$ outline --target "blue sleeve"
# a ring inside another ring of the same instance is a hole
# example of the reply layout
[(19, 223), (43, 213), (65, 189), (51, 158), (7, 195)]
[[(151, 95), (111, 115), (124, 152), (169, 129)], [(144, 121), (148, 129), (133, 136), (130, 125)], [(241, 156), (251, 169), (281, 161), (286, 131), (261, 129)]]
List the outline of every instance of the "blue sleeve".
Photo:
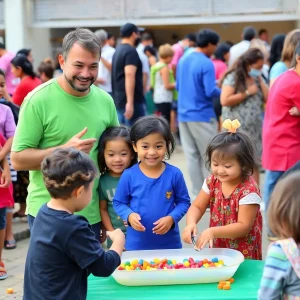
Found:
[(260, 288), (258, 294), (258, 299), (261, 300), (268, 299), (273, 300), (277, 300), (282, 299), (282, 295), (283, 285), (284, 280), (287, 276), (287, 272), (290, 266), (290, 264), (280, 245), (274, 244), (269, 248), (265, 263), (263, 274), (260, 285)]
[(275, 79), (286, 71), (287, 71), (287, 69), (286, 65), (282, 62), (281, 61), (276, 63), (275, 63), (271, 69), (270, 72), (270, 80)]
[(190, 205), (190, 199), (183, 175), (179, 169), (175, 177), (175, 189), (174, 187), (175, 195), (175, 207), (171, 213), (170, 212), (169, 216), (173, 217), (174, 223), (178, 223), (186, 213), (187, 212)]
[(130, 173), (126, 170), (121, 176), (120, 180), (118, 184), (117, 188), (113, 201), (113, 207), (117, 215), (119, 215), (122, 219), (123, 220), (127, 221), (130, 214), (134, 212), (132, 210), (129, 206), (131, 197), (130, 190)]
[(221, 90), (221, 89), (217, 87), (216, 82), (215, 69), (213, 64), (210, 60), (203, 65), (203, 74), (202, 74), (204, 90), (205, 90), (205, 95), (209, 98), (216, 97), (220, 96)]

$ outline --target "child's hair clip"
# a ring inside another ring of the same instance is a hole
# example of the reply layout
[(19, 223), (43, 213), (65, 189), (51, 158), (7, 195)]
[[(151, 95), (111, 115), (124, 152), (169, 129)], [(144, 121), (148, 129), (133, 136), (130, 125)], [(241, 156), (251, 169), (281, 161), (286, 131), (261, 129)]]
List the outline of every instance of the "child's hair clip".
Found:
[(223, 122), (222, 127), (228, 130), (228, 132), (232, 133), (236, 133), (237, 129), (241, 126), (240, 122), (236, 119), (232, 121), (229, 119), (227, 119)]

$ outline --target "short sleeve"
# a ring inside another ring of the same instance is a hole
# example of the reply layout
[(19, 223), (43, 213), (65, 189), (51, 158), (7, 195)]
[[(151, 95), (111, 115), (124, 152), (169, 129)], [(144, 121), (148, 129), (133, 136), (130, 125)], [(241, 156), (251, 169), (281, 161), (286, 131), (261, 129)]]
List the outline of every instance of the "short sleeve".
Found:
[(111, 118), (110, 127), (119, 126), (119, 122), (117, 112), (116, 107), (113, 100), (111, 96), (109, 94), (109, 96), (111, 100), (110, 107), (111, 105)]
[(210, 194), (210, 190), (207, 184), (206, 179), (205, 179), (202, 186), (202, 189), (205, 193)]
[(110, 63), (112, 63), (112, 59), (115, 52), (115, 51), (114, 47), (113, 49), (110, 49), (110, 52), (109, 50), (105, 58), (108, 58), (106, 60)]
[(142, 63), (142, 72), (145, 73), (149, 74), (150, 73), (150, 69), (148, 59), (146, 55), (142, 53), (139, 53), (139, 57)]
[(216, 179), (213, 174), (212, 174), (208, 176), (205, 181), (206, 184), (208, 189), (207, 190), (210, 195), (211, 193), (214, 189), (214, 187), (216, 183)]
[(14, 136), (16, 128), (16, 124), (15, 123), (13, 114), (11, 108), (7, 106), (6, 120), (5, 125), (4, 131), (5, 135), (6, 140), (7, 139)]
[(126, 54), (125, 59), (125, 66), (130, 65), (134, 65), (134, 66), (138, 67), (140, 59), (138, 54), (136, 50), (134, 49), (131, 50)]
[(0, 59), (0, 69), (4, 71), (6, 74), (9, 69), (10, 67), (10, 60), (6, 60), (8, 59), (6, 57), (2, 57), (4, 58)]
[(184, 52), (181, 46), (177, 44), (176, 44), (172, 47), (174, 52), (174, 53), (171, 63), (171, 65), (176, 66), (177, 66), (178, 63), (180, 59), (183, 55)]
[(226, 86), (230, 86), (234, 87), (235, 83), (234, 75), (233, 73), (229, 73), (224, 79), (223, 83), (222, 85)]
[(239, 200), (239, 205), (243, 205), (256, 204), (261, 204), (262, 200), (260, 196), (256, 193), (249, 193), (249, 194)]
[(95, 237), (95, 235), (87, 221), (80, 218), (78, 226), (76, 227), (70, 235), (66, 245), (67, 251), (68, 256), (74, 261), (78, 264), (81, 269), (85, 269), (91, 264), (105, 254), (105, 251), (101, 247), (100, 243)]
[(102, 200), (106, 200), (105, 197), (105, 196), (102, 189), (101, 184), (101, 177), (100, 177), (98, 189), (99, 198), (100, 202)]
[(275, 63), (272, 67), (270, 71), (270, 80), (275, 79), (286, 71), (287, 71), (287, 67), (286, 66), (283, 62), (279, 61), (280, 62)]
[[(15, 134), (12, 147), (12, 151), (19, 152), (29, 148), (37, 148), (39, 144), (43, 134), (43, 126), (40, 115), (35, 107), (29, 99), (25, 100), (21, 108), (20, 113), (18, 124)], [(30, 127), (30, 130), (27, 129)]]

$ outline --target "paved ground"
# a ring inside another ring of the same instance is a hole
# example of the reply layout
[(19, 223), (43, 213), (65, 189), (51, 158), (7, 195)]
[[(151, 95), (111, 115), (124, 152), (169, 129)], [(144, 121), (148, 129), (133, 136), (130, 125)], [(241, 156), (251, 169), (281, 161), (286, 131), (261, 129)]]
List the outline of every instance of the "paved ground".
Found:
[[(18, 241), (18, 247), (14, 250), (4, 250), (3, 254), (4, 262), (5, 262), (9, 277), (5, 280), (0, 282), (0, 300), (5, 299), (22, 299), (22, 295), (24, 274), (24, 269), (27, 251), (28, 247), (29, 239), (25, 239), (28, 235), (28, 230), (27, 223), (23, 220), (17, 220), (14, 225), (14, 232), (17, 233), (17, 237), (24, 240)], [(180, 147), (177, 147), (174, 153), (170, 162), (175, 165), (181, 169), (184, 175), (188, 188), (190, 188), (191, 184), (189, 179), (185, 162), (185, 159)], [(199, 228), (199, 232), (207, 227), (209, 222), (209, 212), (206, 212), (198, 227)], [(265, 257), (266, 252), (268, 244), (265, 232), (264, 231), (263, 242), (263, 257)], [(14, 294), (10, 295), (6, 295), (6, 288), (14, 288)], [(180, 223), (180, 230), (184, 229), (185, 223), (185, 217)], [(190, 247), (192, 246), (184, 244), (184, 247)], [(263, 174), (260, 179), (263, 183)]]

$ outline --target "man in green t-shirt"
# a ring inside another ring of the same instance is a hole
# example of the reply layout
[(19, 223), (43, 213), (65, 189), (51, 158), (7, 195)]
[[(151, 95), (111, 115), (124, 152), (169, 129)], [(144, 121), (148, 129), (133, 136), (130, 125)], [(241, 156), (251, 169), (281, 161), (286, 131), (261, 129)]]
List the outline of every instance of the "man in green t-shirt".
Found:
[[(119, 125), (115, 106), (111, 96), (93, 84), (97, 77), (101, 50), (100, 43), (96, 36), (90, 30), (80, 28), (67, 34), (63, 41), (63, 54), (59, 56), (59, 63), (64, 73), (58, 78), (51, 80), (40, 86), (27, 95), (21, 108), (18, 125), (14, 138), (11, 157), (12, 163), (16, 170), (30, 170), (30, 183), (28, 189), (27, 206), (28, 222), (31, 227), (40, 207), (51, 199), (45, 187), (40, 170), (40, 165), (43, 158), (57, 148), (66, 147), (73, 147), (89, 154), (97, 166), (98, 141), (103, 131), (108, 127)], [(100, 236), (100, 223), (99, 200), (97, 189), (99, 180), (97, 178), (94, 183), (92, 202), (79, 213), (87, 218), (98, 239)]]

